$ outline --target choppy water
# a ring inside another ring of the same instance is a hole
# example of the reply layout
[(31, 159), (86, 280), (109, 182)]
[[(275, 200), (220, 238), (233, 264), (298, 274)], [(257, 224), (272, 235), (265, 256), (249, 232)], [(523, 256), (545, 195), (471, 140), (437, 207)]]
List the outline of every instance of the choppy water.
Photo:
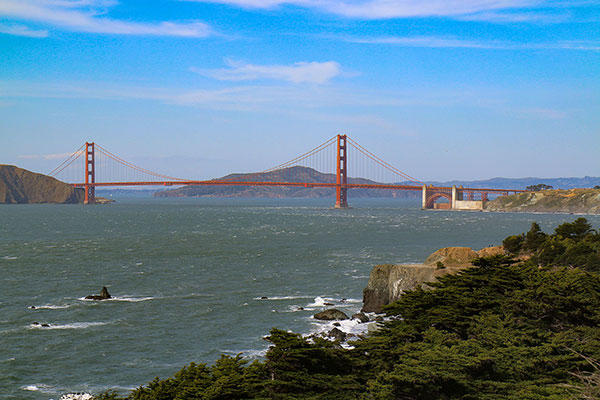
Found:
[[(352, 210), (333, 210), (330, 199), (125, 199), (107, 206), (55, 205), (0, 205), (0, 399), (56, 399), (65, 392), (80, 391), (96, 392), (110, 388), (125, 390), (146, 383), (156, 376), (166, 378), (191, 361), (212, 363), (221, 353), (260, 356), (269, 345), (261, 338), (273, 327), (307, 333), (323, 328), (310, 317), (328, 300), (348, 312), (358, 311), (370, 270), (375, 264), (420, 262), (433, 251), (441, 247), (457, 245), (479, 248), (499, 243), (506, 235), (526, 231), (534, 219), (547, 231), (575, 217), (567, 215), (501, 214), (471, 212), (421, 211), (417, 202), (393, 200), (352, 200)], [(87, 294), (98, 294), (104, 284), (115, 298), (101, 303), (83, 300)], [(600, 224), (600, 217), (589, 217), (597, 228)], [(32, 323), (49, 324), (45, 329)], [(348, 303), (338, 304), (343, 297)]]

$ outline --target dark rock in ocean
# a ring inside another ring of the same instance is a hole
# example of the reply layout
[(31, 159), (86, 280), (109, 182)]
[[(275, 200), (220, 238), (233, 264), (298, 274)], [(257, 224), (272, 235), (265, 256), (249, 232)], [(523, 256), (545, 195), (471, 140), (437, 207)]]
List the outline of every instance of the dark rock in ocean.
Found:
[(346, 338), (346, 334), (342, 331), (337, 328), (333, 328), (332, 330), (328, 332), (328, 336), (340, 341), (344, 341)]
[(323, 320), (344, 320), (348, 319), (348, 316), (343, 312), (336, 309), (329, 309), (318, 313), (314, 315), (315, 320), (316, 319)]
[(328, 302), (324, 302), (324, 305), (327, 306), (332, 306), (335, 304)]
[(43, 327), (50, 327), (50, 325), (46, 323), (40, 325)]
[(28, 307), (31, 309), (36, 309), (36, 307), (32, 305), (33, 306)]
[(342, 325), (338, 322), (336, 322), (332, 324), (337, 327), (341, 326)]
[(304, 310), (304, 307), (298, 307), (297, 310)]
[(383, 322), (384, 320), (385, 319), (381, 316), (377, 316), (375, 319), (376, 322)]
[(263, 296), (262, 295), (261, 300), (265, 300), (269, 298), (267, 296)]
[(89, 295), (85, 297), (85, 299), (92, 300), (104, 300), (109, 299), (112, 297), (109, 293), (106, 287), (103, 287), (101, 291), (100, 295)]
[(39, 322), (35, 321), (37, 322), (33, 322), (32, 325), (39, 325)]
[(361, 312), (361, 313), (352, 314), (351, 319), (357, 319), (362, 323), (370, 322), (369, 321), (369, 317), (365, 315), (365, 314)]
[(340, 303), (346, 303), (347, 301), (347, 299), (346, 298), (342, 298), (340, 301)]

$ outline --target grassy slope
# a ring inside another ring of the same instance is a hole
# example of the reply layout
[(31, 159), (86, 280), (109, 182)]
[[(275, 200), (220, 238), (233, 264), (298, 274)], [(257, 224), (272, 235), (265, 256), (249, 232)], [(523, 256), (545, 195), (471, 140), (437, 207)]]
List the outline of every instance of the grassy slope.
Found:
[(504, 211), (545, 212), (580, 213), (596, 214), (600, 213), (600, 189), (573, 189), (569, 190), (548, 190), (536, 192), (528, 192), (504, 197), (500, 197), (490, 202), (486, 205), (486, 209), (490, 211)]

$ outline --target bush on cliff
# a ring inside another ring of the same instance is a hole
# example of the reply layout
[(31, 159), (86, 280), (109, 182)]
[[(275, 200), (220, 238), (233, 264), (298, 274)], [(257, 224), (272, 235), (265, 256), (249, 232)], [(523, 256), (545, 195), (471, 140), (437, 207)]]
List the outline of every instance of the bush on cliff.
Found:
[(298, 335), (274, 329), (268, 339), (273, 343), (264, 360), (248, 364), (239, 357), (223, 357), (213, 366), (190, 364), (171, 378), (154, 381), (133, 391), (128, 398), (138, 400), (195, 399), (529, 399), (585, 398), (590, 393), (598, 393), (597, 374), (590, 359), (600, 359), (600, 274), (595, 272), (594, 259), (600, 246), (599, 235), (577, 219), (572, 225), (561, 225), (553, 235), (546, 235), (535, 225), (520, 243), (535, 256), (524, 262), (505, 256), (496, 256), (475, 260), (476, 268), (467, 269), (457, 274), (444, 276), (427, 291), (420, 289), (407, 293), (384, 310), (392, 319), (381, 330), (356, 342), (355, 350), (345, 350), (331, 342), (317, 339), (309, 340)]

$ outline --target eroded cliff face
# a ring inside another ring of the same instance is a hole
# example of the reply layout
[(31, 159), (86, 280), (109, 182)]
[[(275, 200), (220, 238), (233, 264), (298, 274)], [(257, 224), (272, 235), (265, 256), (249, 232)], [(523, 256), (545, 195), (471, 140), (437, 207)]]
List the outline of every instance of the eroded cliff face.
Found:
[(48, 176), (41, 174), (31, 172), (15, 166), (7, 165), (0, 165), (0, 203), (8, 204), (25, 203), (82, 203), (84, 194), (83, 189), (78, 189), (74, 188), (70, 185)]
[(503, 246), (494, 246), (475, 251), (467, 247), (453, 247), (443, 248), (431, 254), (426, 260), (424, 264), (407, 264), (395, 265), (391, 264), (377, 265), (372, 269), (367, 287), (363, 291), (363, 312), (381, 312), (383, 306), (398, 300), (403, 293), (421, 286), (427, 289), (427, 283), (435, 281), (438, 277), (448, 274), (456, 273), (463, 269), (472, 267), (471, 261), (476, 258), (490, 256), (498, 254), (504, 254)]
[(520, 212), (574, 213), (591, 214), (600, 214), (600, 189), (572, 189), (568, 190), (547, 190), (536, 192), (529, 192), (508, 196), (502, 196), (486, 204), (485, 209), (489, 211)]

